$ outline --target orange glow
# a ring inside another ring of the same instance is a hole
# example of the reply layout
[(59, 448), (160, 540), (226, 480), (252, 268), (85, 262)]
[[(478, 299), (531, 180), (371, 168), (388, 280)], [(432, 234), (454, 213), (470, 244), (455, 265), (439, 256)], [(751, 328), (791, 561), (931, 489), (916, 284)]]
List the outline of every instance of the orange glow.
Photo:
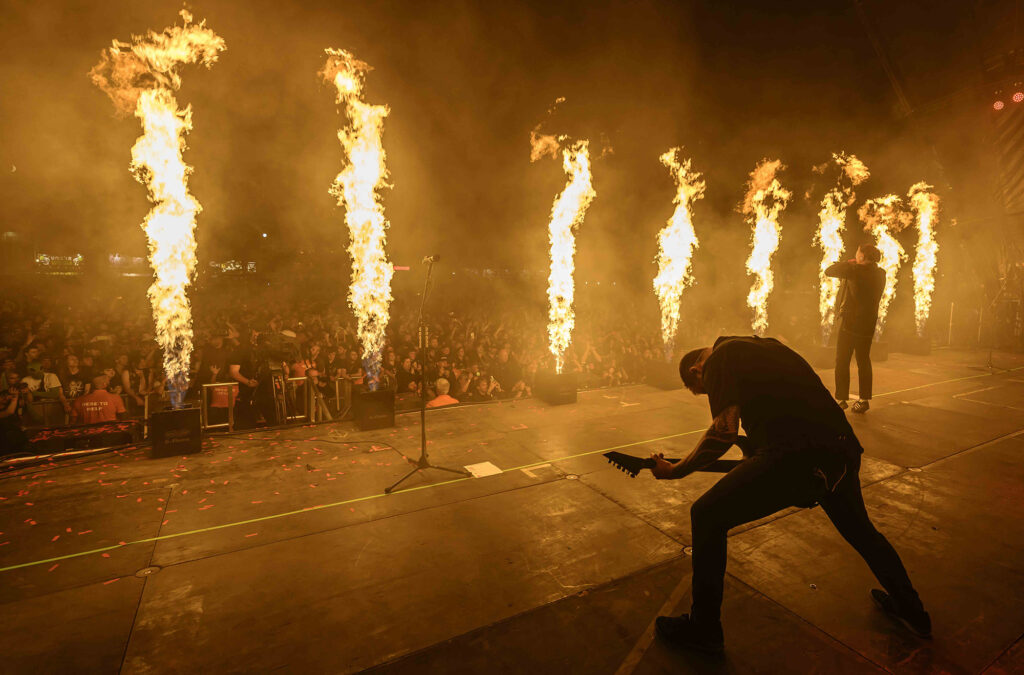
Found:
[(349, 233), (348, 251), (352, 262), (352, 274), (348, 299), (357, 320), (357, 332), (362, 348), (362, 357), (371, 376), (378, 374), (392, 299), (391, 286), (393, 271), (385, 250), (388, 225), (378, 192), (387, 185), (387, 170), (382, 142), (383, 124), (389, 112), (387, 105), (371, 105), (362, 98), (365, 75), (372, 68), (344, 50), (326, 49), (328, 59), (320, 75), (337, 89), (337, 104), (344, 104), (350, 123), (337, 133), (348, 163), (336, 177), (329, 191), (345, 209), (345, 219)]
[[(555, 358), (555, 371), (561, 373), (564, 362), (564, 353), (570, 343), (575, 322), (574, 307), (574, 281), (575, 231), (582, 223), (587, 209), (596, 195), (592, 185), (591, 164), (588, 140), (579, 140), (563, 148), (563, 168), (568, 178), (568, 182), (553, 204), (549, 225), (550, 267), (548, 292), (549, 304), (549, 350)], [(532, 133), (531, 138), (531, 161), (557, 150), (566, 139), (562, 137), (554, 139), (555, 145), (551, 145), (553, 137)]]
[(680, 316), (680, 301), (683, 290), (694, 282), (690, 272), (692, 255), (699, 244), (692, 222), (691, 208), (693, 202), (703, 197), (705, 184), (700, 174), (692, 170), (690, 160), (677, 158), (681, 148), (673, 148), (660, 156), (660, 162), (670, 170), (676, 183), (675, 210), (665, 227), (659, 232), (658, 273), (653, 282), (661, 311), (661, 326), (663, 341), (667, 354), (672, 350)]
[(764, 335), (768, 327), (767, 302), (774, 285), (774, 275), (771, 266), (771, 260), (779, 245), (781, 233), (778, 217), (788, 204), (792, 192), (783, 189), (775, 174), (784, 168), (780, 160), (767, 160), (760, 161), (751, 174), (741, 211), (752, 225), (752, 246), (750, 255), (746, 263), (746, 268), (755, 278), (747, 298), (747, 304), (754, 312), (752, 327), (757, 335)]
[(132, 113), (141, 121), (143, 133), (133, 146), (130, 168), (137, 180), (146, 186), (153, 206), (142, 225), (148, 239), (149, 259), (155, 278), (148, 291), (156, 329), (156, 339), (163, 352), (164, 371), (175, 395), (181, 395), (188, 387), (193, 335), (191, 310), (187, 290), (196, 269), (195, 218), (201, 210), (200, 203), (188, 192), (187, 181), (192, 169), (183, 160), (184, 137), (192, 127), (191, 107), (179, 108), (173, 92), (180, 88), (179, 66), (198, 61), (209, 68), (225, 48), (225, 42), (202, 22), (195, 25), (189, 12), (181, 10), (185, 25), (169, 27), (161, 33), (149, 32), (143, 36), (132, 36), (131, 44), (115, 40), (102, 54), (101, 61), (90, 72), (91, 80), (108, 94), (120, 114)]
[(840, 259), (844, 247), (843, 236), (847, 207), (853, 203), (855, 196), (853, 188), (868, 178), (869, 174), (867, 167), (854, 156), (843, 153), (833, 154), (833, 161), (841, 170), (840, 177), (837, 185), (827, 192), (822, 200), (819, 215), (819, 227), (813, 239), (824, 252), (819, 267), (819, 310), (823, 344), (828, 344), (835, 318), (835, 305), (841, 280), (826, 275), (825, 270)]

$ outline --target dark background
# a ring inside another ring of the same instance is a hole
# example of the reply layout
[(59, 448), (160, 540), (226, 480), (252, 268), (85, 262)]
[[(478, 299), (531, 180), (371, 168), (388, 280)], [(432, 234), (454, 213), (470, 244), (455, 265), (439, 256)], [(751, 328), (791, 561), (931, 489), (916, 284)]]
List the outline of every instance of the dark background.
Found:
[[(678, 144), (707, 178), (707, 197), (695, 206), (694, 220), (701, 246), (695, 257), (696, 297), (744, 313), (749, 227), (735, 211), (748, 173), (761, 157), (781, 158), (788, 167), (780, 179), (795, 195), (783, 217), (777, 291), (814, 295), (818, 252), (811, 244), (820, 196), (830, 185), (810, 171), (838, 150), (858, 155), (873, 175), (858, 190), (859, 201), (930, 181), (942, 197), (940, 267), (959, 271), (955, 284), (940, 284), (938, 301), (995, 273), (1013, 225), (999, 200), (991, 105), (996, 87), (1012, 87), (1019, 10), (1017, 2), (861, 1), (810, 2), (297, 2), (208, 0), (188, 7), (226, 40), (227, 49), (213, 67), (185, 66), (178, 101), (193, 106), (194, 129), (187, 139), (186, 161), (196, 169), (189, 186), (205, 209), (197, 221), (201, 260), (256, 259), (269, 274), (325, 265), (324, 256), (343, 256), (347, 238), (342, 212), (327, 191), (342, 162), (333, 92), (318, 79), (326, 47), (346, 48), (376, 68), (368, 77), (368, 101), (390, 105), (384, 140), (393, 188), (384, 192), (391, 258), (405, 265), (437, 251), (452, 268), (545, 269), (546, 223), (552, 201), (565, 182), (559, 161), (529, 162), (529, 130), (543, 120), (545, 131), (590, 138), (595, 152), (609, 144), (615, 153), (593, 160), (595, 200), (578, 235), (578, 279), (620, 284), (649, 298), (657, 231), (671, 214), (674, 185), (657, 156)], [(177, 2), (3, 2), (0, 187), (4, 229), (30, 241), (34, 251), (104, 257), (109, 253), (143, 255), (146, 241), (139, 225), (148, 208), (144, 189), (128, 172), (131, 146), (141, 131), (135, 118), (116, 118), (111, 103), (86, 77), (109, 41), (179, 22)], [(850, 210), (850, 243), (857, 243), (856, 204)], [(549, 117), (546, 112), (559, 95), (568, 99)], [(912, 256), (913, 232), (904, 242)]]

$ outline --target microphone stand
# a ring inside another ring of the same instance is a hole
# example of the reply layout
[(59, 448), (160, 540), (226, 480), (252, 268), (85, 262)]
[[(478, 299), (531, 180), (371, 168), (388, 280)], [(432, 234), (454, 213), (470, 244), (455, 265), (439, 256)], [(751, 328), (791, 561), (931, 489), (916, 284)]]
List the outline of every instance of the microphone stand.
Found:
[(425, 322), (424, 311), (430, 286), (433, 265), (435, 261), (434, 257), (430, 257), (423, 260), (428, 266), (419, 312), (418, 330), (419, 344), (424, 366), (421, 376), (420, 391), (421, 453), (418, 461), (408, 457), (404, 458), (414, 466), (406, 475), (384, 490), (385, 494), (390, 494), (403, 482), (420, 471), (426, 469), (433, 469), (445, 471), (467, 477), (473, 475), (463, 469), (455, 469), (432, 464), (429, 459), (427, 449), (426, 420), (426, 378), (428, 370), (428, 357), (429, 343), (428, 328)]
[[(1001, 280), (1003, 286), (992, 301), (987, 307), (980, 307), (979, 312), (978, 345), (981, 346), (981, 338), (984, 327), (984, 319), (987, 315), (995, 312), (996, 305), (1003, 296), (1005, 289), (1005, 280)], [(999, 372), (1007, 372), (1011, 369), (996, 366), (993, 361), (993, 351), (994, 349), (993, 342), (998, 336), (993, 335), (990, 342), (988, 350), (988, 356), (986, 364), (982, 366), (974, 365), (969, 367), (970, 369), (986, 371), (993, 375)]]

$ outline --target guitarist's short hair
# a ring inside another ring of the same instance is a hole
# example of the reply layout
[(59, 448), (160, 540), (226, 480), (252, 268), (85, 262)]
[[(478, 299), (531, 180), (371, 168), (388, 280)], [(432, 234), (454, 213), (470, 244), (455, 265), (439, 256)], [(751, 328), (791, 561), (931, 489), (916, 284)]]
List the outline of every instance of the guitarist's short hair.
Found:
[(696, 377), (690, 372), (690, 368), (694, 365), (703, 353), (704, 348), (699, 348), (690, 351), (683, 356), (679, 364), (679, 374), (683, 383), (687, 388), (692, 390), (697, 383)]

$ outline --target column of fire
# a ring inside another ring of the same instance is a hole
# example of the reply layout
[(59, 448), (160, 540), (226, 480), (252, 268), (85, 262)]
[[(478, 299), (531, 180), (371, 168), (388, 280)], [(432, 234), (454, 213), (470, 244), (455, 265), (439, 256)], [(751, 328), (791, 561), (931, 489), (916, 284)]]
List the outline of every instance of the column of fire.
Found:
[(192, 316), (187, 290), (196, 269), (196, 217), (201, 210), (200, 204), (188, 190), (187, 181), (192, 169), (183, 160), (184, 136), (193, 127), (191, 106), (180, 109), (174, 95), (182, 83), (178, 71), (180, 65), (199, 62), (209, 68), (225, 48), (224, 40), (205, 26), (205, 21), (195, 24), (187, 11), (181, 10), (184, 25), (132, 37), (130, 43), (114, 40), (90, 73), (91, 80), (110, 97), (120, 114), (134, 114), (141, 122), (144, 131), (132, 148), (131, 173), (147, 187), (149, 200), (154, 204), (142, 225), (148, 239), (149, 259), (155, 278), (148, 291), (155, 325), (156, 340), (163, 352), (163, 365), (174, 407), (180, 407), (188, 384), (193, 341)]
[(837, 183), (822, 199), (819, 215), (819, 227), (814, 237), (814, 242), (819, 245), (823, 253), (819, 268), (819, 308), (822, 344), (828, 345), (835, 318), (835, 306), (840, 285), (840, 280), (826, 275), (825, 270), (839, 260), (845, 247), (843, 236), (847, 209), (853, 202), (855, 198), (854, 188), (870, 176), (866, 166), (854, 156), (840, 152), (833, 154), (833, 162), (823, 166), (821, 170), (830, 165), (837, 167), (840, 171)]
[(383, 123), (389, 112), (388, 106), (368, 104), (363, 97), (365, 75), (372, 68), (343, 49), (326, 49), (328, 59), (320, 75), (337, 89), (336, 103), (344, 105), (349, 124), (337, 132), (348, 163), (331, 184), (330, 192), (345, 209), (345, 219), (349, 233), (348, 251), (352, 262), (352, 271), (348, 300), (357, 320), (357, 333), (362, 349), (362, 358), (371, 383), (376, 383), (379, 374), (382, 352), (392, 299), (391, 284), (393, 269), (387, 258), (385, 247), (388, 224), (378, 192), (387, 185), (387, 171), (382, 141)]
[[(554, 357), (556, 373), (562, 373), (564, 353), (570, 343), (575, 319), (573, 304), (574, 298), (574, 279), (575, 231), (583, 221), (587, 209), (596, 195), (592, 185), (591, 167), (588, 140), (577, 140), (562, 148), (563, 168), (568, 178), (568, 182), (553, 204), (549, 225), (550, 267), (548, 292), (549, 304), (549, 349)], [(563, 137), (557, 138), (557, 144), (552, 136), (538, 136), (534, 133), (531, 138), (532, 143), (531, 160), (534, 161), (545, 154), (553, 154), (567, 139)]]
[(705, 185), (700, 173), (693, 170), (689, 159), (679, 159), (680, 148), (673, 148), (660, 156), (660, 162), (671, 171), (676, 184), (675, 209), (667, 224), (658, 234), (659, 251), (657, 258), (658, 272), (653, 281), (661, 312), (661, 328), (666, 358), (671, 358), (680, 316), (680, 302), (683, 290), (694, 282), (691, 272), (692, 254), (699, 244), (692, 221), (692, 203), (703, 197)]
[(759, 163), (751, 174), (741, 211), (752, 225), (752, 249), (745, 267), (755, 278), (747, 298), (747, 304), (754, 312), (752, 326), (756, 334), (763, 336), (768, 328), (767, 303), (774, 285), (774, 275), (771, 265), (771, 260), (779, 245), (781, 230), (778, 220), (780, 213), (787, 205), (792, 193), (782, 187), (776, 176), (777, 172), (784, 168), (780, 160), (764, 160)]

